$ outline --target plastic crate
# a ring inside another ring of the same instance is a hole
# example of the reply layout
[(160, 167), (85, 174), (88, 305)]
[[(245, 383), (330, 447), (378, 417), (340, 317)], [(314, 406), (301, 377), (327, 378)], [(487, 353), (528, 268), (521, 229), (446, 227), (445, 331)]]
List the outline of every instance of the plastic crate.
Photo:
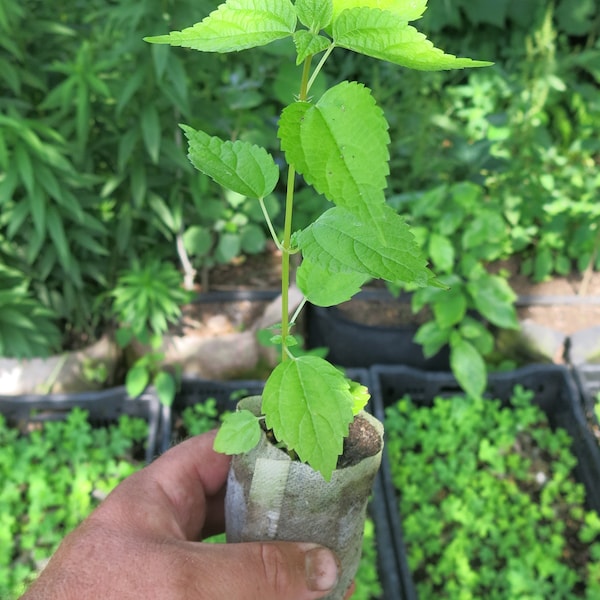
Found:
[(116, 422), (121, 415), (143, 418), (148, 424), (148, 435), (145, 451), (145, 462), (150, 463), (159, 451), (158, 441), (161, 410), (159, 400), (150, 389), (137, 398), (129, 397), (124, 386), (99, 391), (78, 393), (37, 395), (33, 394), (14, 396), (0, 396), (0, 411), (11, 425), (18, 425), (55, 420), (64, 420), (72, 409), (78, 407), (87, 411), (91, 425), (103, 426)]
[[(567, 430), (572, 439), (572, 450), (578, 461), (574, 476), (586, 487), (588, 506), (600, 513), (600, 450), (587, 428), (576, 385), (567, 368), (559, 365), (531, 365), (511, 372), (490, 374), (485, 397), (496, 398), (507, 404), (515, 385), (519, 384), (534, 392), (533, 402), (545, 412), (552, 428), (561, 427)], [(435, 396), (448, 397), (463, 393), (452, 373), (440, 372), (427, 372), (404, 366), (376, 365), (371, 370), (373, 389), (373, 407), (375, 416), (385, 423), (385, 408), (407, 394), (416, 404), (431, 405)], [(383, 491), (387, 507), (398, 571), (401, 577), (402, 593), (407, 600), (417, 600), (417, 594), (408, 565), (406, 548), (403, 537), (401, 519), (392, 478), (389, 459), (384, 451), (382, 467)]]

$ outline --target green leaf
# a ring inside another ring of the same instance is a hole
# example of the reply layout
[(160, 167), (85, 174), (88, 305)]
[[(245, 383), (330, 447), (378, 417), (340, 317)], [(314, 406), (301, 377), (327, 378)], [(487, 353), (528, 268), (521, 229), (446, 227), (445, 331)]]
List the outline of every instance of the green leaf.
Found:
[(272, 192), (279, 178), (279, 170), (272, 157), (265, 149), (241, 140), (234, 142), (224, 141), (216, 137), (212, 137), (201, 131), (197, 131), (187, 126), (181, 125), (189, 143), (189, 159), (196, 168), (210, 177), (220, 185), (247, 197), (254, 198), (263, 198)]
[(161, 139), (161, 126), (158, 112), (153, 104), (149, 104), (144, 107), (141, 116), (141, 124), (142, 134), (145, 146), (154, 164), (158, 163), (160, 151)]
[(173, 375), (165, 371), (161, 371), (156, 374), (153, 382), (158, 397), (161, 403), (165, 406), (171, 406), (174, 400), (176, 391), (176, 383)]
[(374, 211), (373, 205), (383, 205), (385, 201), (384, 192), (388, 170), (389, 153), (387, 147), (389, 140), (387, 123), (381, 110), (377, 107), (369, 89), (357, 82), (343, 82), (326, 91), (315, 106), (305, 102), (298, 102), (287, 107), (282, 113), (278, 133), (287, 161), (319, 192), (335, 203), (361, 215)]
[(487, 372), (485, 363), (481, 355), (471, 343), (463, 339), (458, 332), (453, 332), (450, 339), (450, 362), (452, 371), (458, 382), (468, 395), (474, 398), (480, 397), (483, 393), (485, 389), (487, 381)]
[(375, 8), (392, 12), (395, 16), (404, 21), (411, 21), (419, 19), (423, 14), (427, 7), (427, 0), (333, 0), (333, 7), (334, 19), (336, 19), (343, 10), (364, 7)]
[(126, 391), (130, 397), (135, 398), (141, 395), (147, 386), (150, 380), (150, 374), (146, 366), (139, 364), (135, 364), (127, 373), (125, 381)]
[(288, 37), (295, 31), (297, 18), (295, 8), (289, 0), (228, 0), (200, 22), (191, 27), (165, 35), (144, 38), (146, 42), (167, 44), (191, 48), (200, 51), (226, 53), (265, 45), (271, 42)]
[(209, 253), (212, 246), (212, 238), (210, 230), (208, 228), (197, 225), (192, 225), (186, 229), (183, 235), (183, 241), (185, 249), (189, 254), (201, 257)]
[(478, 61), (467, 58), (458, 58), (437, 48), (422, 34), (396, 14), (375, 8), (361, 7), (343, 11), (333, 23), (333, 36), (335, 44), (347, 49), (409, 68), (420, 70), (439, 70), (489, 66), (493, 63), (485, 61)]
[(471, 295), (476, 308), (485, 318), (496, 326), (508, 329), (519, 329), (519, 323), (514, 304), (517, 297), (506, 280), (499, 276), (484, 274), (467, 284), (467, 290)]
[(304, 30), (298, 30), (294, 35), (294, 42), (297, 54), (296, 63), (298, 65), (302, 64), (307, 57), (321, 52), (327, 49), (331, 43), (329, 39), (323, 36)]
[(61, 264), (65, 270), (68, 270), (71, 265), (71, 254), (67, 236), (64, 228), (64, 224), (60, 214), (53, 206), (48, 208), (46, 216), (46, 223), (48, 232), (56, 250)]
[(23, 144), (18, 144), (14, 150), (14, 158), (15, 156), (17, 170), (20, 176), (21, 180), (29, 194), (32, 194), (35, 185), (34, 170), (31, 158)]
[(214, 449), (218, 452), (226, 454), (239, 454), (247, 452), (254, 448), (260, 440), (261, 432), (260, 422), (257, 417), (247, 410), (240, 410), (240, 411), (229, 413), (225, 415), (221, 426), (214, 441)]
[(274, 431), (276, 439), (284, 443), (289, 450), (294, 450), (300, 459), (322, 474), (325, 480), (330, 480), (338, 458), (343, 449), (343, 440), (348, 434), (348, 427), (353, 418), (352, 410), (354, 399), (350, 391), (350, 383), (340, 371), (323, 359), (313, 356), (304, 356), (282, 362), (274, 369), (266, 383), (263, 394), (262, 409), (265, 415), (267, 426)]
[(305, 258), (296, 272), (296, 283), (308, 301), (317, 306), (333, 306), (349, 300), (353, 295), (359, 292), (362, 286), (371, 276), (364, 273), (354, 272), (332, 272), (317, 265)]
[(455, 256), (454, 246), (448, 238), (437, 233), (433, 232), (430, 237), (429, 244), (429, 253), (435, 269), (439, 272), (451, 272), (454, 266)]
[(371, 396), (367, 387), (355, 381), (349, 380), (350, 388), (350, 392), (352, 396), (353, 400), (353, 404), (352, 409), (354, 415), (357, 415), (360, 411), (364, 409), (368, 402)]
[(435, 355), (448, 343), (451, 331), (451, 330), (442, 328), (436, 321), (430, 321), (420, 326), (414, 337), (414, 341), (422, 346), (424, 357), (429, 358)]
[(298, 17), (302, 24), (312, 31), (317, 32), (330, 24), (333, 16), (333, 5), (332, 0), (296, 0), (295, 6)]
[(227, 263), (240, 254), (241, 250), (241, 235), (234, 233), (225, 233), (220, 235), (215, 251), (215, 255), (218, 260), (223, 263)]
[(453, 288), (446, 292), (439, 294), (436, 299), (432, 304), (432, 308), (436, 319), (442, 329), (446, 329), (456, 324), (460, 323), (466, 314), (467, 306), (467, 299), (461, 288)]
[(373, 224), (360, 221), (354, 214), (342, 208), (336, 207), (328, 210), (306, 229), (298, 233), (295, 238), (305, 257), (311, 262), (332, 273), (343, 272), (356, 272), (392, 282), (410, 282), (422, 286), (430, 284), (433, 277), (432, 273), (426, 268), (426, 262), (408, 227), (402, 218), (391, 208), (385, 205), (382, 208), (382, 215)]

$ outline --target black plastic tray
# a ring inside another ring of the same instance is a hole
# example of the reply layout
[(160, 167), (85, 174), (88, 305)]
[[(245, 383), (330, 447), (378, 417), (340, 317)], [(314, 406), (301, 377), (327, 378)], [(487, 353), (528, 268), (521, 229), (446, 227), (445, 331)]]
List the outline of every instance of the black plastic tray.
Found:
[(4, 415), (9, 424), (15, 425), (53, 420), (64, 420), (72, 409), (78, 407), (88, 411), (90, 423), (94, 425), (104, 425), (116, 422), (121, 415), (143, 418), (148, 424), (148, 437), (145, 450), (145, 463), (151, 462), (158, 452), (158, 435), (161, 411), (159, 400), (150, 389), (137, 398), (129, 397), (124, 386), (120, 386), (99, 391), (63, 394), (52, 394), (42, 395), (32, 394), (13, 396), (0, 396), (0, 413)]
[[(600, 513), (600, 450), (587, 427), (576, 384), (567, 368), (560, 365), (530, 365), (514, 371), (490, 375), (486, 396), (499, 399), (507, 404), (515, 385), (519, 384), (534, 392), (533, 402), (545, 412), (552, 428), (561, 427), (567, 430), (572, 439), (572, 451), (579, 461), (574, 473), (577, 480), (585, 485), (587, 506)], [(385, 408), (403, 396), (408, 394), (414, 402), (429, 406), (436, 396), (448, 397), (463, 393), (452, 374), (444, 372), (427, 372), (404, 366), (377, 365), (371, 368), (374, 415), (385, 423)], [(384, 452), (382, 471), (384, 493), (397, 563), (396, 567), (401, 579), (402, 597), (408, 600), (417, 600), (417, 594), (408, 565), (406, 547), (404, 541), (396, 494), (392, 481), (389, 459)]]
[(593, 434), (600, 443), (600, 424), (595, 412), (595, 407), (599, 402), (595, 399), (600, 391), (600, 364), (582, 364), (574, 367), (573, 372), (574, 377), (580, 391), (584, 411)]

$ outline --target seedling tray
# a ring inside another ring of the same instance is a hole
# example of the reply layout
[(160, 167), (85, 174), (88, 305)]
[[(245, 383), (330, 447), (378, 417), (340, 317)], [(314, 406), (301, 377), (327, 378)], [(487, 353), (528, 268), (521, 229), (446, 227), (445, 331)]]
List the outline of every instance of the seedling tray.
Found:
[[(552, 428), (561, 427), (568, 432), (572, 440), (572, 451), (578, 461), (574, 474), (576, 479), (585, 485), (587, 506), (600, 513), (600, 451), (586, 425), (585, 418), (579, 399), (577, 387), (568, 370), (561, 365), (531, 365), (511, 372), (490, 375), (486, 397), (496, 398), (507, 404), (515, 385), (520, 385), (534, 392), (533, 403), (544, 411)], [(410, 367), (379, 365), (371, 369), (373, 392), (373, 408), (375, 416), (385, 422), (385, 408), (393, 404), (404, 395), (409, 395), (415, 404), (431, 407), (434, 397), (451, 397), (463, 393), (452, 374), (437, 372), (425, 372)], [(407, 561), (407, 552), (403, 537), (401, 520), (388, 457), (384, 452), (382, 475), (385, 498), (397, 563), (403, 597), (412, 600), (418, 598)]]
[(121, 415), (143, 418), (148, 424), (148, 437), (145, 449), (145, 462), (150, 463), (159, 451), (158, 440), (161, 409), (158, 399), (152, 391), (147, 391), (138, 398), (129, 397), (124, 386), (120, 386), (100, 391), (64, 394), (0, 396), (0, 413), (4, 415), (10, 425), (19, 426), (53, 420), (64, 420), (69, 412), (76, 407), (87, 410), (91, 425), (102, 426), (116, 422)]

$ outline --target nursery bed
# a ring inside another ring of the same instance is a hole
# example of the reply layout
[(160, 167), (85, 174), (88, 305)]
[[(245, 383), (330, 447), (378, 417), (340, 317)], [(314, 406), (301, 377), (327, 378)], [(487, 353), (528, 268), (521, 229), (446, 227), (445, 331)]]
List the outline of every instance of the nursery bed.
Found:
[[(535, 365), (509, 373), (490, 376), (487, 398), (498, 398), (506, 407), (516, 384), (533, 392), (532, 405), (539, 407), (547, 417), (551, 429), (563, 428), (571, 438), (571, 451), (578, 461), (573, 472), (576, 481), (581, 482), (585, 488), (586, 507), (596, 512), (600, 512), (600, 453), (585, 424), (585, 419), (580, 405), (576, 387), (567, 369), (554, 365)], [(406, 367), (379, 366), (372, 369), (375, 415), (381, 418), (401, 397), (408, 396), (416, 407), (430, 407), (435, 397), (446, 398), (454, 397), (462, 393), (450, 373), (427, 373)], [(393, 532), (397, 562), (397, 568), (401, 578), (405, 597), (413, 599), (418, 597), (414, 574), (410, 572), (405, 528), (407, 515), (400, 515), (398, 509), (401, 490), (397, 492), (393, 485), (395, 465), (384, 455), (383, 474), (386, 499)], [(587, 597), (581, 595), (567, 596), (557, 594), (551, 597)], [(478, 596), (443, 596), (448, 597), (479, 597)], [(530, 559), (523, 557), (523, 563)], [(387, 442), (388, 451), (391, 442)]]

